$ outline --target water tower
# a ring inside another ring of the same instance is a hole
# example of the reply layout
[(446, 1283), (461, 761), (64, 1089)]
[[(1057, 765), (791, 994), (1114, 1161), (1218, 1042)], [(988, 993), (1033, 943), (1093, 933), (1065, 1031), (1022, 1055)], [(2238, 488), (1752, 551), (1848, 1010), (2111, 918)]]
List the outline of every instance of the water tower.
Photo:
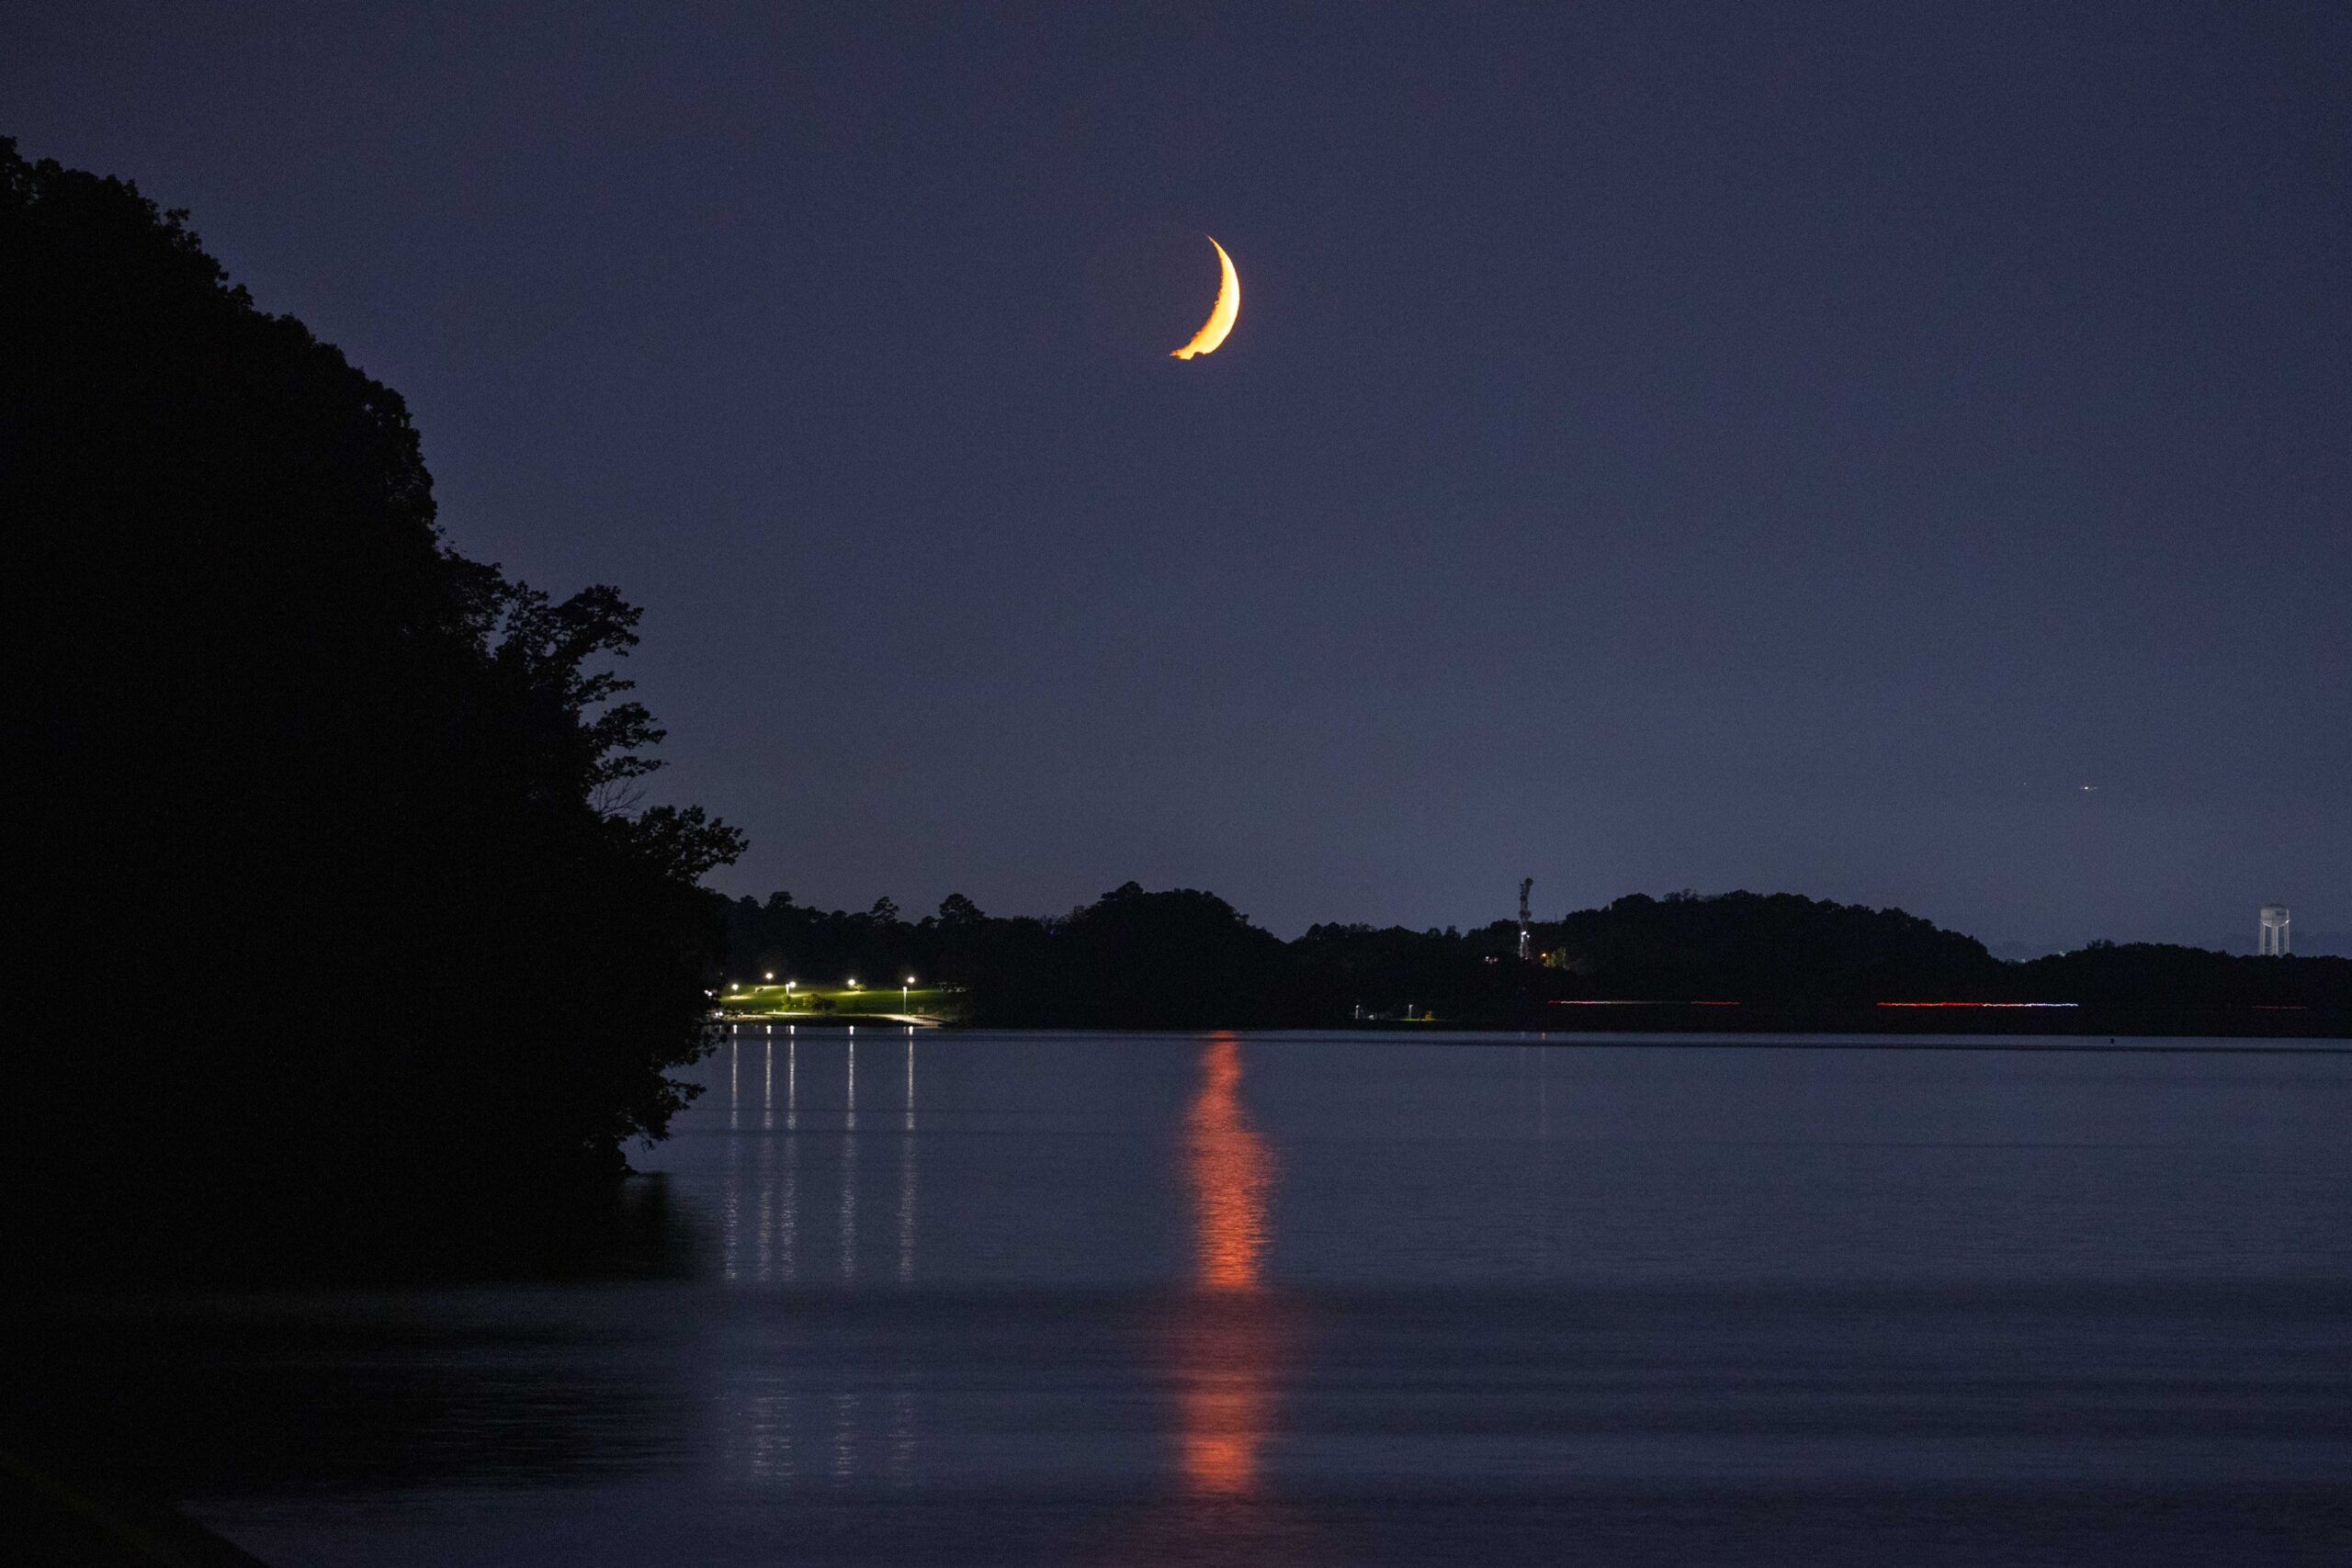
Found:
[(2260, 908), (2259, 918), (2258, 952), (2261, 955), (2286, 956), (2289, 953), (2290, 909), (2281, 905), (2266, 905)]

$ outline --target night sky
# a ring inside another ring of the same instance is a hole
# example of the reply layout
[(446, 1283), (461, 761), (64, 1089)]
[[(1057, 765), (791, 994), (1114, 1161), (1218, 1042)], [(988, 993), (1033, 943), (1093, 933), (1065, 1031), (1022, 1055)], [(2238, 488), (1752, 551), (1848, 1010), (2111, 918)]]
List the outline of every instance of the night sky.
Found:
[[(1318, 919), (1476, 924), (1507, 914), (1525, 874), (1541, 916), (1642, 890), (1757, 888), (1900, 906), (2002, 945), (2174, 939), (2251, 950), (2260, 902), (2293, 905), (2299, 949), (2352, 929), (2352, 9), (2339, 4), (1364, 7), (463, 6), (17, 6), (0, 22), (0, 127), (29, 155), (129, 176), (194, 225), (264, 308), (293, 312), (411, 401), (454, 543), (554, 591), (609, 580), (647, 608), (639, 692), (671, 730), (659, 797), (703, 802), (752, 836), (722, 887), (862, 908), (887, 892), (913, 915), (959, 890), (993, 913), (1057, 912), (1128, 879), (1212, 888), (1284, 936)], [(1206, 232), (1231, 250), (1245, 289), (1238, 330), (1213, 357), (1167, 358), (1207, 313), (1217, 276)], [(1157, 300), (1128, 264), (1174, 234), (1199, 252)]]

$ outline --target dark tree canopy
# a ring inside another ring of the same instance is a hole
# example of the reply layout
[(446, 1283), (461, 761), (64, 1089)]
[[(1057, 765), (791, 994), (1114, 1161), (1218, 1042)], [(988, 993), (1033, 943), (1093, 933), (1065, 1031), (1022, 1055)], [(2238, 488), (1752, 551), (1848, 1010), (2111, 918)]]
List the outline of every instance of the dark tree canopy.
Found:
[(1742, 891), (1712, 897), (1630, 895), (1602, 908), (1576, 913), (1544, 931), (1544, 948), (1561, 966), (1626, 995), (1647, 998), (1770, 999), (1853, 1003), (1901, 998), (1984, 998), (1997, 990), (2004, 970), (1979, 942), (1897, 909), (1876, 909), (1785, 894), (1761, 895)]
[(865, 914), (815, 910), (778, 892), (763, 904), (746, 897), (729, 906), (726, 919), (730, 975), (752, 980), (772, 972), (831, 986), (860, 974), (882, 981), (905, 972), (968, 988), (971, 1021), (1027, 1027), (1182, 1028), (1316, 1021), (1319, 1015), (1296, 987), (1284, 944), (1214, 895), (1189, 889), (1148, 892), (1132, 881), (1059, 919), (991, 919), (960, 893), (948, 896), (936, 914), (908, 923), (887, 897)]
[[(1631, 896), (1531, 928), (1540, 963), (1519, 960), (1517, 923), (1506, 919), (1467, 931), (1321, 924), (1284, 944), (1213, 895), (1191, 890), (1148, 892), (1131, 882), (1060, 918), (989, 918), (965, 896), (950, 895), (935, 915), (907, 923), (886, 899), (863, 915), (809, 908), (782, 893), (727, 908), (729, 976), (752, 983), (769, 972), (824, 987), (848, 976), (914, 974), (963, 987), (955, 1010), (969, 1021), (1012, 1027), (1148, 1028), (1333, 1026), (1408, 1020), (1547, 1030), (1694, 1027), (1699, 1015), (1673, 1004), (1733, 1001), (1740, 1010), (1705, 1013), (1708, 1029), (2054, 1029), (2087, 1032), (2317, 1032), (2352, 1023), (2352, 960), (2269, 960), (2187, 949), (2103, 944), (2021, 964), (1997, 961), (1975, 940), (1906, 913), (1781, 894)], [(2077, 1002), (2066, 1012), (1886, 1011), (1880, 1002)], [(1658, 1007), (1650, 1012), (1576, 1006), (1602, 999)]]
[(718, 922), (696, 878), (741, 848), (734, 832), (694, 809), (626, 810), (660, 732), (610, 668), (636, 641), (638, 613), (605, 586), (558, 600), (456, 553), (437, 530), (430, 479), (404, 403), (289, 317), (264, 314), (186, 227), (122, 182), (24, 160), (0, 141), (0, 507), (16, 734), (27, 784), (11, 816), (10, 931), (37, 981), (12, 1066), (40, 1179), (9, 1213), (37, 1244), (117, 1237), (198, 1264), (270, 1253), (315, 1260), (447, 1240), (510, 1199), (526, 1212), (621, 1172), (629, 1141), (661, 1135), (682, 1099), (668, 1072), (696, 1056)]

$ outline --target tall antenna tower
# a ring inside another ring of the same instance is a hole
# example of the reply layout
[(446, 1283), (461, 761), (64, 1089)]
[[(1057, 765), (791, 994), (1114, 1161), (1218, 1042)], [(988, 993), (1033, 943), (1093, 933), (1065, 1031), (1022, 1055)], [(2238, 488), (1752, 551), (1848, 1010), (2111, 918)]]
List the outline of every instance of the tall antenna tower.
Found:
[(1531, 909), (1529, 900), (1533, 884), (1532, 876), (1521, 880), (1519, 890), (1519, 908), (1518, 957), (1522, 963), (1532, 959)]

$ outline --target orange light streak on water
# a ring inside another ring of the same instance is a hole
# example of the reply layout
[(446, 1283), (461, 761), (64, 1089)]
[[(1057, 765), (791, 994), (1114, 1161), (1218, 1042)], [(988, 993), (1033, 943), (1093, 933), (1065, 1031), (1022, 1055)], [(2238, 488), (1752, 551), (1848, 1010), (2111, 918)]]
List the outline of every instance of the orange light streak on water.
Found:
[(1194, 1284), (1200, 1292), (1179, 1329), (1179, 1432), (1183, 1476), (1194, 1494), (1231, 1497), (1250, 1495), (1257, 1487), (1259, 1454), (1272, 1423), (1274, 1378), (1283, 1351), (1270, 1303), (1260, 1296), (1261, 1263), (1268, 1235), (1268, 1197), (1273, 1172), (1272, 1156), (1244, 1118), (1238, 1092), (1242, 1074), (1239, 1041), (1228, 1034), (1211, 1036), (1203, 1054), (1203, 1079), (1188, 1112), (1184, 1150), (1195, 1220)]
[(1187, 1173), (1193, 1197), (1196, 1235), (1196, 1284), (1211, 1291), (1252, 1290), (1259, 1285), (1260, 1260), (1266, 1240), (1267, 1190), (1272, 1178), (1272, 1159), (1263, 1143), (1246, 1123), (1238, 1095), (1241, 1073), (1239, 1042), (1228, 1033), (1210, 1038), (1203, 1060), (1204, 1078), (1189, 1111), (1186, 1140)]

